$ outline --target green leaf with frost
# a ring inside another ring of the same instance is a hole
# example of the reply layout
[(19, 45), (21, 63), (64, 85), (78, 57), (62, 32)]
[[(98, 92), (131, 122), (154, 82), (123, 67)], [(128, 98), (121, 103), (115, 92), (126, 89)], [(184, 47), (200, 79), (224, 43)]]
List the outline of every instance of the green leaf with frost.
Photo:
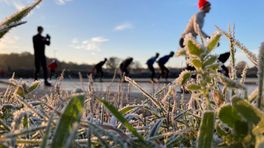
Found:
[(234, 107), (233, 107), (229, 104), (221, 107), (219, 112), (218, 115), (218, 116), (221, 121), (222, 122), (232, 129), (233, 133), (233, 135), (237, 140), (237, 142), (242, 142), (243, 139), (248, 135), (249, 131), (249, 127), (247, 123), (243, 120), (242, 119), (239, 114)]
[(227, 136), (226, 130), (225, 132), (223, 129), (219, 126), (221, 125), (217, 125), (216, 127), (216, 131), (217, 133), (220, 137), (224, 137)]
[(203, 66), (203, 64), (201, 60), (197, 59), (192, 59), (191, 63), (196, 69), (197, 70), (201, 69)]
[(208, 56), (210, 57), (206, 59), (203, 64), (205, 67), (216, 63), (217, 59), (217, 56)]
[(179, 85), (183, 85), (191, 78), (192, 74), (190, 71), (184, 70), (186, 71), (181, 72), (181, 73), (177, 79), (176, 78), (176, 83)]
[(136, 109), (142, 107), (144, 107), (144, 105), (130, 105), (126, 106), (120, 109), (119, 112), (123, 115), (127, 114)]
[(29, 118), (27, 114), (25, 114), (22, 120), (23, 127), (26, 129), (27, 128), (29, 128)]
[(210, 65), (205, 67), (206, 69), (211, 71), (215, 71), (219, 70), (220, 65), (217, 63), (213, 64)]
[(200, 148), (211, 148), (213, 140), (214, 126), (215, 120), (215, 116), (214, 112), (210, 111), (205, 111), (207, 112), (204, 112), (200, 126), (198, 134), (197, 147)]
[(196, 84), (190, 83), (192, 84), (187, 84), (187, 88), (186, 86), (187, 90), (192, 91), (197, 91), (201, 89), (201, 86)]
[(204, 49), (200, 48), (199, 46), (192, 42), (194, 41), (190, 40), (188, 42), (188, 47), (187, 45), (188, 49), (188, 52), (187, 53), (191, 56), (201, 57), (202, 54), (204, 54)]
[(241, 121), (237, 120), (235, 123), (234, 130), (233, 128), (234, 134), (238, 139), (242, 141), (249, 133), (249, 126), (247, 122), (243, 121)]
[(74, 124), (79, 123), (83, 112), (84, 103), (85, 97), (81, 95), (80, 96), (76, 96), (72, 97), (70, 101), (66, 107), (60, 119), (52, 142), (51, 147), (64, 147), (71, 133), (72, 133)]
[(224, 123), (230, 127), (233, 128), (235, 127), (236, 120), (237, 121), (241, 120), (241, 118), (236, 110), (229, 104), (222, 106), (219, 111), (218, 114), (219, 119)]
[(262, 119), (264, 118), (264, 113), (257, 108), (252, 105), (248, 102), (246, 100), (235, 97), (235, 98), (232, 99), (232, 102), (233, 106), (242, 117), (249, 123), (254, 124), (252, 125), (257, 125), (261, 120)]
[(25, 95), (25, 91), (23, 87), (21, 86), (17, 86), (16, 91), (15, 89), (15, 94), (21, 97), (24, 97)]
[(124, 117), (115, 107), (106, 101), (104, 100), (98, 99), (112, 114), (115, 117), (128, 129), (131, 133), (141, 141), (144, 141), (144, 139), (137, 131)]
[(30, 93), (37, 89), (40, 85), (42, 83), (39, 81), (34, 81), (28, 89), (27, 92)]
[(222, 34), (218, 33), (213, 36), (212, 37), (209, 41), (207, 47), (208, 51), (210, 52), (214, 49), (215, 49), (219, 42), (221, 37), (221, 35)]

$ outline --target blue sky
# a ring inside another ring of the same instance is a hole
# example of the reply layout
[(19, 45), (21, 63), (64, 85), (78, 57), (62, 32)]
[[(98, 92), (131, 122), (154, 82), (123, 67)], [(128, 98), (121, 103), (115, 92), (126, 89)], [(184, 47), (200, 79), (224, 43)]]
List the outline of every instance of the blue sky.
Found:
[[(42, 4), (36, 9), (25, 19), (28, 23), (20, 27), (14, 29), (0, 41), (0, 53), (21, 52), (28, 51), (33, 53), (31, 37), (36, 33), (36, 26), (41, 25), (45, 28), (45, 34), (48, 33), (52, 36), (52, 45), (46, 49), (47, 56), (57, 58), (69, 62), (85, 63), (92, 64), (97, 62), (105, 57), (116, 56), (122, 58), (132, 56), (144, 65), (145, 61), (159, 51), (162, 56), (178, 49), (178, 41), (185, 28), (191, 16), (198, 11), (197, 6), (197, 0), (99, 0), (43, 0)], [(236, 38), (246, 45), (252, 52), (258, 53), (258, 48), (264, 37), (264, 20), (261, 12), (264, 10), (264, 0), (243, 1), (239, 0), (211, 0), (212, 6), (212, 12), (206, 16), (204, 31), (211, 35), (215, 30), (215, 24), (227, 31), (228, 24), (236, 24)], [(0, 0), (1, 19), (11, 14), (24, 5), (31, 3), (34, 0)], [(184, 66), (184, 58), (175, 58), (169, 62), (168, 66)], [(216, 50), (216, 54), (223, 52), (228, 51), (228, 44), (223, 36), (221, 43), (221, 47)], [(238, 61), (247, 59), (238, 48), (237, 53)]]

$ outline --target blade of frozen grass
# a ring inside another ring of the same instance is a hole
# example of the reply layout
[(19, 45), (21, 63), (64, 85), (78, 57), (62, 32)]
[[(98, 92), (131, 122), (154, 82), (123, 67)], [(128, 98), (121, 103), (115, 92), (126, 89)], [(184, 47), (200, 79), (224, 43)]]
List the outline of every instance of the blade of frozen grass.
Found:
[(40, 148), (46, 148), (48, 143), (48, 140), (51, 129), (51, 125), (53, 118), (53, 114), (52, 114), (49, 120), (47, 127), (45, 131), (46, 132), (43, 138)]
[(151, 129), (149, 134), (149, 138), (150, 138), (156, 135), (158, 132), (164, 120), (164, 118), (160, 118), (162, 119), (158, 119), (158, 120)]
[[(78, 131), (80, 124), (81, 123), (77, 123), (75, 122), (72, 126), (72, 130), (68, 137), (66, 141), (66, 145), (65, 143), (64, 148), (69, 148), (73, 147), (73, 142), (74, 139)], [(79, 145), (78, 144), (78, 143), (74, 143), (75, 144)]]
[(213, 139), (214, 125), (215, 121), (214, 117), (215, 118), (214, 112), (208, 111), (204, 113), (203, 116), (199, 131), (198, 135), (198, 139), (197, 146), (199, 148), (211, 148)]
[(131, 112), (132, 111), (137, 109), (141, 107), (144, 107), (144, 105), (129, 105), (127, 106), (126, 106), (120, 109), (119, 112), (124, 115)]
[[(124, 142), (129, 139), (127, 136), (123, 137), (120, 136), (125, 135), (123, 132), (122, 135), (118, 136), (117, 136), (114, 134), (112, 134), (114, 133), (103, 128), (103, 126), (96, 125), (91, 123), (89, 123), (90, 128), (92, 131), (92, 133), (97, 134), (95, 135), (99, 137), (103, 136), (107, 136), (111, 139), (116, 143), (120, 145), (120, 147), (124, 147)], [(103, 142), (102, 144), (104, 144)]]
[(129, 123), (119, 111), (112, 105), (106, 101), (104, 100), (98, 99), (113, 115), (114, 116), (130, 131), (133, 135), (139, 139), (139, 140), (144, 141), (144, 139), (130, 123), (129, 125)]
[(14, 97), (25, 106), (27, 107), (35, 113), (40, 117), (47, 121), (48, 121), (48, 117), (46, 116), (45, 116), (39, 112), (33, 107), (31, 106), (33, 105), (31, 105), (23, 99), (21, 97), (17, 96), (18, 97)]
[(0, 126), (1, 124), (4, 128), (5, 129), (8, 131), (12, 130), (11, 129), (4, 121), (0, 119)]
[(37, 127), (36, 127), (24, 130), (18, 130), (14, 131), (11, 133), (4, 134), (2, 137), (7, 138), (12, 138), (22, 135), (30, 133), (41, 130), (45, 129), (47, 126), (39, 126)]
[(69, 136), (73, 129), (73, 125), (74, 123), (78, 123), (80, 122), (82, 111), (83, 113), (84, 101), (85, 97), (81, 95), (80, 96), (76, 96), (72, 97), (69, 103), (66, 107), (64, 112), (63, 113), (57, 126), (57, 127), (54, 138), (52, 142), (52, 147), (63, 147), (66, 143)]
[(12, 83), (0, 80), (0, 84), (13, 86), (17, 86)]
[(100, 135), (96, 132), (93, 132), (93, 133), (98, 139), (101, 145), (101, 147), (105, 148), (109, 148), (110, 147), (106, 141), (105, 139), (102, 139), (102, 135)]
[(148, 93), (140, 86), (134, 81), (128, 77), (125, 77), (125, 80), (141, 91), (147, 98), (151, 100), (154, 105), (163, 111), (166, 111), (162, 105), (161, 106), (160, 102), (156, 101), (158, 100), (153, 97)]
[(149, 141), (152, 141), (160, 139), (164, 139), (164, 137), (168, 137), (174, 135), (179, 135), (190, 132), (194, 129), (192, 129), (188, 128), (190, 129), (185, 129), (172, 132), (169, 132), (163, 133), (159, 135), (154, 136), (150, 138), (149, 137)]

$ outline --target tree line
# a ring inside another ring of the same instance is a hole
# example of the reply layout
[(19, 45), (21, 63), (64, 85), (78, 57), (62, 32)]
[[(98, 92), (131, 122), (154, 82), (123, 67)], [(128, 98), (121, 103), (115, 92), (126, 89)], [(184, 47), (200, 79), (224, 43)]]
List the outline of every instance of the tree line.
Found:
[[(11, 76), (14, 71), (18, 77), (27, 78), (31, 78), (33, 74), (34, 70), (34, 55), (29, 52), (24, 52), (22, 53), (0, 54), (0, 77), (7, 77), (7, 78)], [(84, 76), (88, 75), (91, 71), (94, 65), (86, 64), (78, 64), (73, 62), (69, 62), (59, 61), (57, 58), (58, 68), (57, 72), (59, 73), (65, 70), (65, 75), (74, 78), (79, 77), (79, 72), (81, 72)], [(106, 77), (111, 78), (114, 74), (115, 70), (119, 68), (119, 64), (123, 60), (117, 57), (109, 57), (105, 67), (106, 69)], [(149, 74), (147, 70), (143, 68), (141, 64), (137, 61), (135, 61), (131, 66), (132, 77), (133, 76), (137, 78), (145, 78), (149, 76)], [(173, 78), (177, 77), (180, 72), (181, 72), (182, 68), (171, 68), (171, 72), (170, 77)], [(256, 77), (256, 73), (257, 69), (256, 67), (253, 67), (249, 69), (248, 74), (249, 77)], [(245, 64), (244, 62), (241, 62), (237, 64), (237, 68), (238, 76), (240, 75)], [(50, 63), (53, 59), (48, 57), (47, 58), (47, 63)]]

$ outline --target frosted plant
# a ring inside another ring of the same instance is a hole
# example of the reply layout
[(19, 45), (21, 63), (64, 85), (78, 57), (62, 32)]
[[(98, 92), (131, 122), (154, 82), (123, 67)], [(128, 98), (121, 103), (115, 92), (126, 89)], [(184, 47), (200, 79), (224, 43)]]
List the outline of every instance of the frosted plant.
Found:
[(182, 72), (181, 73), (177, 79), (176, 80), (176, 84), (180, 86), (185, 85), (185, 84), (191, 76), (192, 74), (193, 73), (187, 70), (186, 70)]
[(258, 72), (258, 76), (259, 90), (260, 90), (258, 94), (258, 103), (257, 101), (258, 108), (261, 108), (262, 102), (263, 83), (264, 79), (263, 81), (264, 73), (264, 41), (261, 45), (259, 53), (259, 63)]
[(243, 70), (241, 76), (240, 84), (241, 83), (243, 85), (244, 85), (246, 78), (249, 67), (250, 66), (246, 65)]
[(232, 40), (233, 44), (235, 45), (243, 51), (252, 63), (256, 66), (258, 66), (258, 60), (255, 54), (248, 50), (248, 48), (247, 48), (241, 43), (237, 40), (232, 37), (233, 36), (228, 33), (222, 30), (218, 27), (216, 26), (217, 29), (230, 40)]
[(186, 50), (183, 48), (179, 48), (181, 49), (178, 49), (176, 53), (176, 57), (185, 56), (186, 54)]
[(228, 31), (229, 29), (229, 34), (232, 35), (232, 39), (231, 37), (229, 41), (230, 43), (230, 47), (231, 61), (230, 59), (231, 70), (230, 75), (232, 80), (236, 80), (236, 75), (235, 62), (236, 64), (235, 57), (235, 53), (236, 51), (234, 43), (235, 33), (235, 26), (233, 26), (233, 28), (232, 32), (229, 24), (229, 28)]
[(4, 20), (1, 22), (0, 23), (0, 38), (1, 38), (11, 29), (18, 26), (23, 24), (27, 22), (21, 20), (30, 13), (42, 0), (34, 0), (36, 1), (32, 4), (26, 7), (21, 10), (20, 10), (14, 14), (8, 17)]

